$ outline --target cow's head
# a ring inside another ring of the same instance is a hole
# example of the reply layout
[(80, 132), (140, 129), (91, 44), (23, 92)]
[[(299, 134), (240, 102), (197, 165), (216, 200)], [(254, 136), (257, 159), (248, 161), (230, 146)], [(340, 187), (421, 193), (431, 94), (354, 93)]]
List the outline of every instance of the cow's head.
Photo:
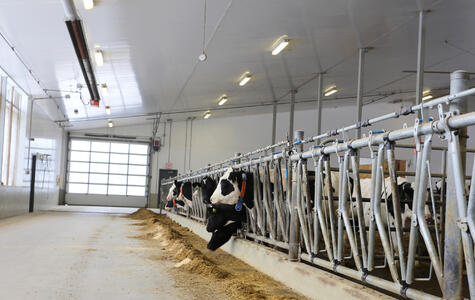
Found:
[(230, 221), (236, 222), (245, 221), (246, 217), (246, 213), (245, 210), (236, 211), (235, 205), (223, 204), (212, 204), (207, 207), (208, 217), (207, 222), (207, 226), (206, 228), (208, 232), (213, 232), (218, 229), (223, 227)]
[(180, 192), (181, 182), (178, 182), (176, 179), (170, 188), (166, 199), (169, 201), (171, 201), (176, 200)]
[(231, 168), (229, 168), (220, 179), (216, 188), (214, 192), (211, 196), (210, 201), (213, 204), (221, 203), (222, 204), (237, 204), (240, 195), (243, 179), (243, 174), (246, 174), (246, 187), (244, 195), (244, 202), (248, 208), (252, 208), (254, 204), (253, 201), (253, 177), (252, 173), (246, 173), (242, 171), (235, 171)]
[(202, 199), (205, 204), (211, 204), (210, 199), (217, 186), (216, 181), (212, 178), (208, 176), (205, 176), (198, 185), (200, 186), (201, 190)]

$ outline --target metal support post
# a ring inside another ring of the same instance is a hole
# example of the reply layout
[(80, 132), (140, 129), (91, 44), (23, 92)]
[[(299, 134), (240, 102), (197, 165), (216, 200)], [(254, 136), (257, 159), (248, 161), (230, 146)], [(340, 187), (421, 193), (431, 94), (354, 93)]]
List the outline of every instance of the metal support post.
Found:
[(276, 100), (273, 104), (273, 110), (272, 127), (272, 144), (273, 146), (276, 142), (276, 134), (277, 116), (277, 104)]
[[(462, 281), (463, 251), (460, 230), (457, 225), (458, 213), (454, 174), (453, 169), (453, 160), (447, 158), (447, 181), (446, 204), (445, 221), (444, 278), (444, 299), (462, 299)], [(469, 75), (466, 71), (454, 71), (450, 77), (450, 93), (455, 93), (466, 89), (468, 85)], [(460, 98), (449, 104), (449, 111), (459, 114), (466, 112), (466, 98)], [(461, 151), (466, 148), (466, 129), (458, 131), (459, 146)], [(465, 153), (462, 152), (461, 164), (462, 168), (461, 173), (465, 175)], [(449, 158), (451, 153), (449, 151)]]
[[(322, 115), (322, 99), (323, 79), (323, 74), (319, 72), (318, 76), (317, 95), (317, 135), (320, 135), (321, 133), (321, 127), (322, 119), (321, 121)], [(319, 139), (315, 142), (318, 144), (319, 143)]]
[(291, 90), (291, 96), (290, 107), (289, 126), (289, 130), (288, 135), (289, 133), (289, 138), (291, 137), (294, 131), (294, 119), (295, 101), (295, 94), (298, 92), (295, 90)]
[[(365, 54), (368, 50), (365, 48), (360, 48), (359, 51), (358, 75), (357, 97), (356, 101), (357, 111), (357, 123), (361, 124), (363, 102), (363, 98), (364, 72), (364, 64)], [(361, 136), (361, 128), (358, 128), (356, 138), (360, 138)]]
[[(300, 189), (297, 177), (301, 169), (297, 162), (292, 162), (292, 185), (291, 212), (290, 210), (291, 218), (290, 223), (289, 246), (289, 261), (296, 261), (299, 259), (300, 249), (300, 228), (298, 216), (298, 210), (297, 208), (299, 200), (300, 194)], [(304, 132), (297, 130), (294, 134), (294, 140), (301, 140), (304, 136)], [(299, 152), (303, 152), (303, 145), (299, 144), (295, 150)]]
[[(416, 91), (416, 104), (421, 104), (423, 95), (424, 74), (425, 40), (425, 36), (424, 11), (420, 11), (419, 14), (418, 33), (417, 68)], [(419, 119), (424, 120), (424, 118), (427, 118), (427, 109), (422, 108), (419, 113)]]

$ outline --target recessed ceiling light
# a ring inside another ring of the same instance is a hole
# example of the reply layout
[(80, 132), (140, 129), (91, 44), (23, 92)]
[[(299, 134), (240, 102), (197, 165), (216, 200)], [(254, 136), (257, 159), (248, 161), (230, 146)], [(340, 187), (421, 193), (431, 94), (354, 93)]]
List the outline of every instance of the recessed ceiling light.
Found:
[(272, 55), (277, 55), (287, 47), (290, 41), (287, 37), (288, 36), (282, 36), (273, 44), (272, 51)]
[(108, 87), (106, 83), (102, 83), (101, 86), (102, 94), (103, 96), (107, 96), (108, 94)]
[(228, 98), (226, 94), (222, 95), (218, 103), (219, 106), (223, 105), (227, 102)]
[(204, 119), (208, 119), (211, 115), (211, 113), (208, 109), (208, 111), (206, 111), (203, 117)]
[(83, 3), (84, 9), (89, 10), (93, 9), (94, 7), (94, 0), (83, 0)]
[(103, 58), (103, 54), (102, 50), (96, 50), (95, 53), (95, 61), (97, 66), (103, 66), (104, 62)]
[(328, 88), (324, 91), (324, 96), (329, 96), (336, 93), (337, 92), (339, 91), (336, 88), (336, 86), (332, 86)]
[(106, 106), (105, 109), (106, 114), (109, 115), (111, 114), (111, 110), (110, 106)]
[(246, 84), (250, 81), (252, 77), (249, 73), (250, 72), (246, 72), (241, 76), (239, 84), (240, 86), (244, 86)]
[(113, 126), (114, 128), (114, 124), (112, 120), (109, 120), (108, 123), (108, 127), (112, 128)]

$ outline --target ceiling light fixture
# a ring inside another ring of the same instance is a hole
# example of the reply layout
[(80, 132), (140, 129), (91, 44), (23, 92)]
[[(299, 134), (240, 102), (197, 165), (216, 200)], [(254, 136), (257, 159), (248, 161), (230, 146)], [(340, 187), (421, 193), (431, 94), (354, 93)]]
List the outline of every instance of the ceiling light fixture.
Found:
[(324, 96), (329, 96), (338, 92), (338, 89), (337, 91), (336, 86), (332, 86), (328, 88), (324, 91)]
[(103, 58), (103, 54), (102, 50), (96, 50), (95, 53), (95, 61), (97, 66), (103, 66), (104, 62)]
[(239, 84), (241, 86), (247, 85), (246, 84), (251, 80), (252, 76), (248, 73), (250, 72), (246, 72), (241, 76)]
[(110, 115), (111, 114), (111, 110), (110, 106), (105, 106), (105, 111), (107, 115)]
[(222, 95), (218, 103), (219, 106), (223, 105), (227, 102), (228, 98), (226, 94)]
[(211, 113), (208, 109), (208, 111), (206, 111), (203, 117), (204, 119), (208, 119), (211, 115)]
[(94, 0), (83, 0), (83, 3), (84, 9), (89, 10), (93, 9), (94, 7)]
[(422, 100), (425, 101), (433, 98), (433, 94), (432, 96), (431, 91), (430, 89), (423, 91), (423, 95)]
[(102, 83), (101, 86), (102, 94), (103, 96), (107, 96), (108, 94), (108, 87), (106, 83)]
[(285, 35), (281, 37), (273, 44), (272, 49), (272, 55), (277, 55), (287, 47), (290, 41), (286, 35)]
[(429, 94), (424, 96), (423, 96), (422, 100), (424, 101), (429, 100), (433, 98), (433, 95)]
[(112, 128), (113, 126), (114, 128), (114, 124), (112, 120), (109, 120), (108, 123), (108, 127)]

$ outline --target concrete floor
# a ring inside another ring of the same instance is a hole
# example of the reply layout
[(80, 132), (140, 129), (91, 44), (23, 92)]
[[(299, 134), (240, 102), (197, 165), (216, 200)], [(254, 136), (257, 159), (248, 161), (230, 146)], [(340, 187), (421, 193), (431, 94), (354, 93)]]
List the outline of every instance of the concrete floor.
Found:
[(171, 267), (171, 262), (150, 260), (147, 255), (151, 251), (139, 240), (130, 238), (138, 233), (131, 225), (134, 221), (119, 217), (115, 212), (97, 208), (92, 209), (62, 208), (62, 212), (46, 212), (0, 220), (0, 299), (103, 299), (180, 299), (189, 298), (185, 292), (174, 286), (173, 278), (167, 272)]

